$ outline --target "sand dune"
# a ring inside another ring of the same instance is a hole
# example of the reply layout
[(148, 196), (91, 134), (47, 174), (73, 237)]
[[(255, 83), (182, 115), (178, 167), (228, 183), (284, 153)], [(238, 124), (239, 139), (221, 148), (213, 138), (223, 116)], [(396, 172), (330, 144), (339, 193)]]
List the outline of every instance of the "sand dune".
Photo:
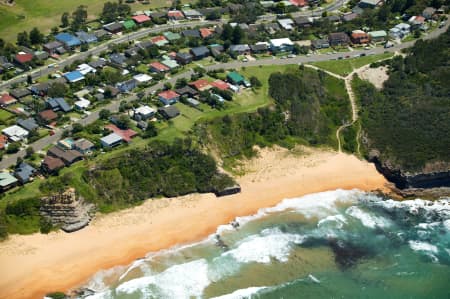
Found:
[(243, 164), (245, 175), (237, 179), (242, 186), (242, 193), (217, 199), (213, 194), (196, 194), (170, 199), (148, 200), (140, 206), (111, 214), (98, 216), (89, 227), (71, 234), (57, 232), (47, 235), (11, 236), (9, 240), (0, 244), (0, 298), (39, 298), (48, 292), (57, 290), (66, 291), (83, 283), (99, 270), (122, 264), (127, 264), (151, 251), (155, 251), (178, 244), (196, 241), (214, 232), (218, 225), (227, 223), (236, 217), (255, 213), (260, 208), (275, 205), (283, 199), (300, 196), (305, 194), (341, 188), (350, 189), (356, 188), (364, 190), (386, 189), (386, 180), (375, 170), (374, 166), (353, 156), (334, 152), (306, 149), (297, 150), (293, 153), (277, 148), (270, 150), (262, 150), (259, 157)]

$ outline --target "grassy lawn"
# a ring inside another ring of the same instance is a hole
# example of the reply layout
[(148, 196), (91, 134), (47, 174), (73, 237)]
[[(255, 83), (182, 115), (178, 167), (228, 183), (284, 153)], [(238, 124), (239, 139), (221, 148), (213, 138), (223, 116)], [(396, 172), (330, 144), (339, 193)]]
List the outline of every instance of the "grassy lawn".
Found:
[[(60, 24), (60, 17), (65, 12), (72, 13), (79, 5), (83, 5), (87, 6), (89, 20), (96, 19), (102, 10), (104, 3), (111, 0), (70, 0), (58, 1), (42, 0), (38, 1), (32, 0), (15, 0), (16, 4), (11, 7), (4, 5), (0, 5), (0, 36), (7, 41), (15, 41), (18, 32), (25, 30), (30, 31), (33, 27), (37, 27), (47, 33), (51, 28)], [(137, 1), (131, 5), (132, 11), (143, 10), (149, 10), (162, 7), (169, 7), (172, 1), (162, 0), (153, 0), (147, 5), (143, 5)], [(188, 3), (193, 1), (188, 0), (184, 0), (183, 3)]]
[(14, 114), (11, 113), (5, 110), (1, 109), (0, 110), (0, 121), (4, 121), (3, 122), (8, 120), (12, 118), (13, 116), (14, 118)]
[(334, 73), (340, 75), (344, 76), (350, 74), (353, 70), (374, 62), (392, 57), (394, 55), (391, 53), (385, 53), (383, 54), (366, 56), (362, 57), (346, 59), (339, 60), (335, 60), (316, 62), (312, 64), (318, 67)]

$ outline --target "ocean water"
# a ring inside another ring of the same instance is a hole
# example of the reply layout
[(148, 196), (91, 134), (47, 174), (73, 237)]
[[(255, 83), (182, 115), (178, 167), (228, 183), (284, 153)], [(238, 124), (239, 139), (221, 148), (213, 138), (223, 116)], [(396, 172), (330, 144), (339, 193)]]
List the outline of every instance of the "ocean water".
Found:
[(118, 267), (98, 272), (85, 286), (95, 292), (90, 298), (218, 298), (222, 299), (253, 298), (406, 298), (450, 298), (450, 199), (443, 199), (433, 202), (418, 199), (399, 202), (355, 190), (351, 191), (337, 190), (285, 200), (273, 208), (262, 209), (255, 215), (235, 219), (239, 226), (227, 225), (218, 227), (216, 233), (197, 243), (181, 246), (158, 252), (153, 252), (125, 267)]

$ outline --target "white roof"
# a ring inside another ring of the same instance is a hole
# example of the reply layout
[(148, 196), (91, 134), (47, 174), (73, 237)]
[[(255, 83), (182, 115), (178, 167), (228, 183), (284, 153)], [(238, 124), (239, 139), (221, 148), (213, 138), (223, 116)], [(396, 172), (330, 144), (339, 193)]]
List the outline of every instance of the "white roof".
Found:
[(133, 78), (140, 83), (142, 83), (150, 81), (152, 78), (152, 77), (146, 74), (137, 74), (139, 75), (135, 75)]
[(291, 19), (279, 19), (278, 22), (282, 27), (288, 30), (292, 29), (293, 27), (294, 21)]
[(293, 45), (293, 42), (288, 38), (281, 38), (277, 39), (272, 39), (270, 40), (270, 44), (275, 47), (280, 47), (284, 45)]
[(267, 42), (258, 42), (254, 45), (264, 45), (269, 46), (269, 43)]
[(14, 126), (11, 126), (2, 130), (3, 135), (4, 134), (14, 141), (18, 141), (28, 136), (28, 131), (17, 125), (12, 125)]
[(123, 139), (122, 137), (115, 133), (112, 133), (100, 139), (102, 143), (104, 143), (110, 145), (115, 143), (118, 142), (122, 141)]
[(86, 99), (82, 98), (80, 100), (75, 102), (74, 105), (78, 107), (79, 108), (84, 109), (89, 107), (90, 103), (90, 101)]
[(135, 113), (138, 114), (144, 115), (148, 115), (156, 112), (155, 109), (152, 108), (146, 105), (144, 106), (142, 106), (136, 109), (135, 108)]
[(97, 71), (95, 70), (97, 69), (93, 68), (87, 64), (83, 63), (84, 64), (80, 64), (77, 68), (77, 69), (82, 75), (86, 75), (86, 74), (91, 72), (94, 73)]

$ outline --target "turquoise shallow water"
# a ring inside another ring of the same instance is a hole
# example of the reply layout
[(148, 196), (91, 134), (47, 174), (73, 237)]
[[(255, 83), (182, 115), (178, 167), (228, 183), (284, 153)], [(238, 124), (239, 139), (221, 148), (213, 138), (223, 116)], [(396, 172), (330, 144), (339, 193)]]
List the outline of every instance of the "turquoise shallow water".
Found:
[(371, 194), (355, 191), (336, 190), (285, 200), (275, 207), (260, 210), (256, 215), (236, 219), (238, 229), (229, 224), (217, 228), (217, 232), (200, 242), (153, 253), (125, 267), (118, 267), (97, 273), (85, 286), (95, 292), (90, 298), (270, 298), (450, 298), (450, 203), (448, 199), (431, 202), (418, 199), (410, 201), (397, 202)]

